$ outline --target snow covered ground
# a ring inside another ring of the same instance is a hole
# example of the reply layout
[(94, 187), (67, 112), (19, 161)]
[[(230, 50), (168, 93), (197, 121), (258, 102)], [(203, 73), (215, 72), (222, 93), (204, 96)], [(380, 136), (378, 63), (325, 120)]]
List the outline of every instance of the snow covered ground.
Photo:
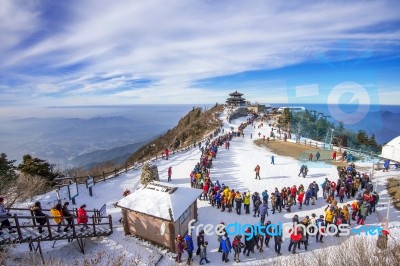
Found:
[[(267, 189), (270, 195), (276, 186), (279, 190), (284, 186), (290, 186), (303, 184), (306, 189), (313, 180), (321, 184), (326, 177), (337, 182), (336, 166), (316, 162), (308, 163), (309, 171), (307, 178), (297, 177), (301, 163), (294, 159), (275, 155), (275, 165), (270, 165), (270, 160), (273, 153), (264, 148), (256, 146), (253, 141), (258, 138), (258, 132), (269, 137), (270, 129), (267, 125), (258, 130), (256, 122), (256, 129), (249, 126), (244, 130), (244, 138), (240, 137), (232, 139), (230, 150), (221, 147), (213, 164), (210, 177), (240, 192), (255, 191), (261, 192)], [(140, 265), (153, 265), (158, 261), (158, 265), (174, 265), (173, 254), (169, 253), (150, 244), (130, 236), (125, 236), (121, 225), (118, 221), (121, 217), (121, 210), (112, 205), (122, 197), (123, 189), (128, 188), (133, 191), (137, 188), (140, 178), (140, 170), (133, 170), (108, 181), (96, 184), (93, 188), (94, 196), (90, 197), (85, 185), (79, 186), (79, 194), (76, 207), (84, 203), (91, 209), (98, 209), (105, 203), (107, 207), (107, 214), (112, 214), (114, 226), (114, 233), (107, 238), (87, 240), (85, 256), (81, 254), (76, 243), (57, 242), (54, 248), (50, 247), (53, 243), (43, 243), (43, 250), (45, 258), (58, 257), (65, 261), (72, 261), (83, 256), (90, 258), (99, 252), (122, 253), (129, 259), (140, 258)], [(172, 184), (190, 187), (190, 181), (189, 174), (200, 157), (200, 150), (192, 149), (172, 156), (167, 160), (159, 160), (154, 162), (158, 167), (161, 181), (167, 181), (167, 169), (172, 165)], [(208, 223), (216, 225), (222, 221), (226, 223), (234, 222), (255, 224), (260, 220), (250, 215), (222, 212), (218, 209), (211, 207), (208, 202), (198, 200), (199, 218), (197, 224), (204, 224)], [(377, 213), (367, 217), (366, 225), (380, 225), (386, 220), (388, 194), (385, 188), (385, 182), (388, 177), (400, 174), (394, 171), (386, 173), (380, 171), (375, 173), (377, 187), (381, 197)], [(292, 213), (283, 212), (270, 215), (265, 219), (274, 223), (283, 222), (291, 222), (293, 215), (297, 214), (300, 218), (313, 213), (320, 215), (327, 204), (322, 199), (321, 189), (315, 206), (303, 206), (303, 210), (298, 210), (298, 206), (292, 206)], [(261, 262), (265, 265), (276, 257), (271, 244), (271, 248), (264, 249), (263, 253), (256, 252), (249, 257), (241, 256), (242, 263), (249, 265)], [(210, 236), (205, 239), (209, 242), (208, 253), (208, 258), (214, 266), (221, 264), (221, 253), (217, 252), (218, 247), (217, 236)], [(389, 215), (389, 227), (393, 236), (400, 240), (399, 231), (400, 221), (398, 212), (391, 205)], [(309, 250), (321, 249), (336, 244), (346, 238), (325, 237), (324, 244), (315, 243), (315, 238), (310, 238)], [(56, 201), (56, 193), (52, 191), (35, 199), (41, 201), (44, 208), (50, 208)], [(246, 118), (235, 119), (230, 125), (223, 117), (225, 133), (232, 127), (237, 128)], [(18, 245), (11, 251), (15, 256), (24, 256), (28, 250), (28, 245)], [(256, 180), (254, 170), (258, 163), (261, 168), (261, 180)], [(282, 255), (287, 255), (288, 239), (282, 245)], [(61, 190), (63, 201), (68, 200), (66, 188)], [(198, 265), (199, 258), (195, 256), (193, 265)], [(27, 207), (32, 202), (26, 202), (22, 207)], [(345, 200), (345, 203), (351, 203), (353, 199)], [(233, 253), (230, 258), (233, 264)], [(254, 139), (249, 139), (251, 133)], [(370, 163), (362, 166), (372, 166)]]

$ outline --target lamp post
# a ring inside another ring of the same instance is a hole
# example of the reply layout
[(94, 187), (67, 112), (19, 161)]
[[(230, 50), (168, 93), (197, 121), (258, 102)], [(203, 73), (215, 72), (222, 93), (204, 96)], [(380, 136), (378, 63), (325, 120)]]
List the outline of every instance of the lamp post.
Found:
[(60, 189), (61, 188), (57, 188), (56, 190), (57, 198), (57, 202), (61, 204)]
[(331, 128), (331, 134), (330, 143), (329, 143), (331, 147), (331, 149), (333, 149), (332, 140), (333, 140), (333, 136), (334, 128)]

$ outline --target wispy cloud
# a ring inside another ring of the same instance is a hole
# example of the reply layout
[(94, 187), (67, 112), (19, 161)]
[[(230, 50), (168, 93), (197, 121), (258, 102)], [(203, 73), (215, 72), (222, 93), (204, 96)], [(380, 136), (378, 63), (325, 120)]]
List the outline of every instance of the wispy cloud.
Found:
[[(398, 1), (377, 1), (359, 2), (337, 1), (282, 3), (275, 1), (168, 1), (168, 5), (161, 1), (141, 1), (119, 0), (111, 2), (106, 0), (72, 1), (67, 5), (59, 3), (51, 9), (45, 7), (51, 1), (25, 1), (3, 0), (0, 6), (0, 56), (0, 78), (9, 89), (0, 90), (3, 105), (6, 98), (10, 104), (24, 104), (29, 101), (38, 104), (74, 104), (80, 102), (102, 104), (166, 102), (170, 103), (222, 101), (229, 87), (215, 93), (201, 86), (200, 80), (252, 70), (278, 68), (315, 59), (316, 54), (329, 52), (337, 49), (334, 43), (338, 40), (348, 40), (350, 53), (371, 50), (375, 52), (391, 53), (399, 44), (400, 33), (397, 27), (386, 27), (384, 32), (379, 30), (381, 24), (389, 25), (398, 22)], [(63, 14), (58, 20), (52, 11)], [(24, 93), (15, 93), (23, 87)]]

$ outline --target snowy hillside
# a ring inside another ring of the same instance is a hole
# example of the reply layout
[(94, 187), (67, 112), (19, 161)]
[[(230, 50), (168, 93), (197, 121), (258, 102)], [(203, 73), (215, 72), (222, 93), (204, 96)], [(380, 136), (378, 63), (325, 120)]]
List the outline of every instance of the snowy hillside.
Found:
[[(244, 131), (244, 137), (234, 137), (228, 150), (221, 146), (213, 163), (210, 176), (213, 182), (217, 181), (241, 192), (261, 192), (265, 190), (270, 194), (276, 187), (280, 190), (284, 187), (303, 184), (306, 189), (314, 180), (319, 185), (327, 178), (336, 182), (338, 177), (336, 166), (329, 164), (312, 162), (308, 164), (309, 172), (305, 179), (297, 176), (301, 163), (294, 159), (275, 155), (275, 166), (270, 163), (273, 153), (265, 148), (257, 146), (253, 142), (258, 138), (258, 134), (269, 136), (271, 129), (265, 125), (258, 130), (259, 122), (254, 122), (255, 128), (248, 126)], [(122, 198), (122, 193), (125, 188), (130, 189), (133, 193), (140, 183), (140, 170), (136, 169), (108, 181), (96, 184), (93, 188), (94, 194), (91, 198), (85, 186), (80, 185), (76, 208), (85, 203), (89, 209), (98, 209), (105, 203), (107, 207), (107, 214), (113, 215), (114, 233), (106, 238), (88, 240), (86, 244), (86, 254), (82, 255), (75, 243), (59, 242), (52, 249), (50, 242), (43, 243), (43, 251), (45, 258), (62, 258), (62, 262), (71, 262), (84, 256), (90, 258), (103, 251), (116, 254), (124, 253), (127, 259), (134, 259), (142, 265), (174, 265), (174, 254), (130, 236), (125, 236), (119, 220), (121, 216), (121, 210), (112, 205)], [(172, 184), (190, 188), (190, 180), (189, 175), (200, 158), (200, 150), (196, 148), (171, 156), (169, 160), (160, 160), (152, 162), (158, 166), (161, 181), (167, 181), (167, 168), (172, 166)], [(212, 207), (207, 201), (198, 200), (199, 218), (197, 223), (217, 225), (221, 222), (228, 223), (238, 222), (242, 224), (256, 224), (260, 219), (243, 213), (239, 216), (234, 212), (228, 213)], [(376, 171), (374, 177), (380, 197), (377, 212), (367, 217), (366, 224), (371, 225), (381, 225), (386, 219), (388, 196), (385, 186), (385, 182), (388, 177), (399, 176), (400, 172), (393, 170), (389, 172)], [(273, 223), (291, 223), (293, 215), (297, 214), (301, 219), (307, 215), (314, 213), (318, 216), (323, 213), (327, 204), (322, 197), (322, 188), (315, 205), (303, 206), (302, 210), (298, 210), (298, 206), (293, 206), (291, 214), (284, 211), (272, 215), (269, 209), (269, 216), (265, 218)], [(258, 264), (267, 265), (277, 258), (273, 249), (273, 239), (269, 248), (265, 248), (263, 254), (258, 251), (248, 257), (241, 254), (241, 264), (250, 265)], [(337, 238), (328, 236), (324, 238), (324, 244), (316, 243), (314, 238), (310, 236), (308, 252), (302, 248), (299, 252), (307, 254), (314, 250), (319, 250), (342, 242), (349, 237), (341, 237)], [(223, 264), (221, 260), (221, 253), (217, 252), (218, 247), (217, 236), (205, 236), (208, 243), (208, 258), (213, 266)], [(399, 230), (400, 223), (399, 214), (391, 205), (389, 216), (389, 229), (394, 238), (400, 239)], [(56, 194), (54, 191), (34, 199), (41, 201), (44, 209), (50, 208), (56, 201)], [(222, 114), (224, 132), (228, 132), (232, 127), (236, 128), (248, 118), (240, 118), (228, 123)], [(12, 255), (16, 257), (24, 257), (29, 250), (27, 245), (17, 245), (12, 250)], [(282, 245), (282, 256), (289, 256), (287, 249), (289, 242), (286, 238)], [(260, 172), (261, 180), (256, 180), (254, 170), (256, 164), (260, 165)], [(66, 188), (61, 190), (63, 202), (68, 200)], [(363, 164), (363, 170), (370, 173), (372, 164)], [(350, 204), (355, 200), (345, 198), (345, 202), (338, 205)], [(200, 259), (195, 255), (193, 265), (198, 265)], [(229, 264), (234, 264), (232, 252)], [(27, 202), (21, 206), (26, 207), (33, 202)], [(188, 258), (186, 252), (182, 258)], [(195, 250), (197, 248), (194, 235)]]

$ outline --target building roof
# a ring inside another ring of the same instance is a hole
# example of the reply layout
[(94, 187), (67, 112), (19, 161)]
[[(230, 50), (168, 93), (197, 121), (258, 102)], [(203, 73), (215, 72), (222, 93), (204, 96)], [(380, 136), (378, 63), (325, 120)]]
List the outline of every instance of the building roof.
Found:
[(392, 160), (398, 162), (400, 162), (400, 136), (398, 136), (383, 146), (382, 151), (381, 157)]
[(237, 98), (231, 98), (233, 97), (229, 98), (225, 101), (228, 102), (245, 102), (245, 99), (241, 97)]
[[(168, 183), (154, 181), (145, 187), (140, 188), (117, 202), (117, 206), (126, 209), (138, 212), (170, 221), (176, 221), (192, 204), (199, 197), (203, 190), (183, 187), (174, 186)], [(170, 218), (172, 213), (172, 219)]]
[(242, 96), (243, 94), (238, 92), (236, 89), (236, 91), (228, 95), (233, 96)]

